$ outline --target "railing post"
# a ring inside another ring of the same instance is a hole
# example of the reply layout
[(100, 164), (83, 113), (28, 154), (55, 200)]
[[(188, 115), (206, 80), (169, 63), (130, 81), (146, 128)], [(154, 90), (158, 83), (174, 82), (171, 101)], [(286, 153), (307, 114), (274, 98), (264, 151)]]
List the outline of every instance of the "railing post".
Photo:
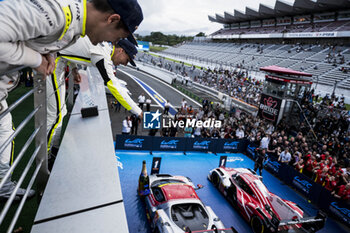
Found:
[(70, 74), (68, 81), (68, 98), (67, 103), (69, 107), (72, 107), (73, 106), (74, 98), (74, 78)]
[(42, 165), (39, 171), (37, 179), (37, 193), (40, 195), (37, 197), (41, 198), (45, 188), (50, 173), (48, 169), (47, 141), (47, 121), (46, 86), (46, 81), (44, 76), (37, 74), (34, 78), (34, 88), (38, 87), (38, 90), (34, 92), (34, 108), (41, 106), (41, 107), (35, 116), (35, 128), (42, 126), (37, 135), (35, 139), (36, 141), (36, 147), (42, 145), (40, 149), (36, 158), (36, 163), (38, 164), (42, 161)]

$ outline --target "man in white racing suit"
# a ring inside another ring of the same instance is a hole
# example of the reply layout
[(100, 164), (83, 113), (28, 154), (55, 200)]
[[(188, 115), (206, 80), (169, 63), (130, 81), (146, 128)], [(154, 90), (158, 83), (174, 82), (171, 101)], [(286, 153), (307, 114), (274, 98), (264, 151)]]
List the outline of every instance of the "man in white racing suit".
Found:
[(103, 79), (104, 83), (112, 94), (123, 107), (132, 113), (142, 117), (142, 111), (130, 97), (127, 90), (115, 76), (113, 67), (121, 64), (126, 65), (129, 61), (132, 65), (136, 66), (133, 60), (137, 53), (137, 49), (132, 43), (127, 40), (120, 40), (115, 47), (106, 42), (101, 43), (96, 46), (94, 46), (87, 37), (81, 38), (73, 45), (59, 52), (56, 61), (56, 67), (51, 77), (46, 79), (47, 87), (47, 114), (48, 150), (53, 157), (57, 154), (61, 131), (62, 121), (67, 112), (65, 102), (66, 89), (65, 84), (65, 69), (68, 64), (73, 75), (79, 81), (78, 71), (77, 73), (76, 65), (80, 65), (93, 66), (97, 67)]
[[(93, 44), (96, 44), (103, 41), (108, 41), (115, 43), (121, 39), (126, 37), (136, 44), (135, 40), (131, 35), (137, 28), (143, 19), (143, 16), (141, 8), (136, 0), (92, 0), (87, 3), (86, 0), (1, 0), (0, 4), (0, 74), (14, 67), (23, 65), (33, 68), (38, 72), (44, 75), (52, 74), (55, 67), (55, 58), (50, 54), (61, 50), (74, 43), (81, 36), (88, 35)], [(7, 98), (8, 86), (12, 87), (15, 82), (12, 81), (13, 77), (0, 75), (0, 148), (5, 146), (4, 144), (13, 133), (12, 126), (12, 119), (11, 114), (1, 115), (7, 108), (6, 98)], [(8, 172), (10, 165), (13, 143), (9, 143), (0, 154), (0, 183)], [(0, 189), (0, 199), (7, 199), (15, 188), (15, 184), (9, 177)], [(19, 188), (16, 194), (17, 201), (24, 195), (25, 190)], [(34, 195), (34, 191), (30, 191), (29, 197)]]

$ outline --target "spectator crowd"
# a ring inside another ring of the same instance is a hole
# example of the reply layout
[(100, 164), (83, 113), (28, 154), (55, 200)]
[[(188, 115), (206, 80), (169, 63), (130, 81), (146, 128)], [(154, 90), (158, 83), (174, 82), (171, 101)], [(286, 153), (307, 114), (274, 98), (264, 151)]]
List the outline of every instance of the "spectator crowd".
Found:
[(230, 70), (221, 68), (217, 69), (216, 68), (212, 70), (210, 69), (204, 70), (202, 68), (199, 76), (194, 77), (194, 81), (206, 86), (209, 86), (232, 97), (242, 100), (250, 104), (257, 106), (259, 102), (262, 89), (262, 83), (258, 80), (253, 79), (245, 72), (234, 70)]
[(185, 80), (190, 76), (193, 76), (193, 81), (203, 85), (211, 87), (218, 91), (222, 92), (230, 96), (256, 106), (257, 106), (260, 100), (260, 95), (262, 91), (263, 86), (263, 82), (250, 77), (247, 72), (236, 69), (225, 69), (222, 67), (217, 67), (213, 69), (205, 69), (202, 67), (199, 69), (194, 66), (190, 67), (185, 66), (184, 62), (177, 63), (160, 58), (156, 58), (145, 53), (138, 55), (137, 60), (151, 64), (183, 76)]
[[(223, 126), (219, 128), (194, 128), (190, 127), (184, 128), (184, 137), (240, 139), (244, 138), (259, 146), (260, 149), (265, 149), (269, 157), (274, 157), (281, 162), (291, 166), (328, 190), (336, 197), (345, 200), (350, 200), (350, 118), (349, 114), (345, 109), (344, 97), (339, 97), (326, 95), (321, 98), (312, 91), (305, 94), (299, 101), (302, 108), (299, 118), (299, 122), (295, 125), (290, 124), (286, 119), (282, 119), (276, 128), (273, 124), (247, 114), (234, 108), (227, 112), (222, 109), (219, 104), (213, 105), (205, 100), (202, 107), (195, 110), (184, 102), (174, 120), (181, 120), (185, 117), (204, 121), (210, 119), (221, 120)], [(222, 68), (203, 69), (193, 77), (193, 81), (203, 85), (212, 87), (233, 97), (258, 106), (262, 85), (259, 81), (249, 78), (246, 73), (235, 70), (226, 70)], [(158, 62), (152, 61), (162, 68), (179, 71), (181, 75), (186, 76), (197, 68), (192, 67), (190, 71), (185, 69), (183, 64), (174, 67), (167, 62)], [(162, 128), (161, 136), (177, 136), (178, 129)]]
[[(273, 157), (281, 162), (291, 166), (328, 190), (336, 197), (345, 200), (350, 200), (350, 162), (349, 158), (350, 152), (350, 117), (347, 111), (345, 111), (344, 99), (333, 97), (324, 96), (321, 102), (317, 102), (319, 97), (310, 92), (305, 95), (301, 102), (303, 106), (305, 118), (301, 116), (299, 126), (294, 126), (288, 123), (286, 119), (282, 119), (276, 127), (271, 123), (247, 114), (244, 112), (233, 108), (228, 112), (223, 111), (219, 104), (214, 105), (205, 100), (201, 108), (195, 110), (183, 101), (181, 108), (175, 118), (175, 120), (181, 120), (184, 118), (193, 118), (204, 121), (211, 118), (212, 119), (219, 120), (223, 123), (221, 128), (194, 128), (190, 127), (184, 128), (184, 137), (191, 137), (214, 138), (238, 139), (247, 139), (252, 143), (258, 145), (260, 149), (265, 149), (269, 157)], [(178, 129), (163, 128), (161, 131), (161, 136), (176, 136)], [(308, 119), (312, 129), (308, 126), (306, 119)]]

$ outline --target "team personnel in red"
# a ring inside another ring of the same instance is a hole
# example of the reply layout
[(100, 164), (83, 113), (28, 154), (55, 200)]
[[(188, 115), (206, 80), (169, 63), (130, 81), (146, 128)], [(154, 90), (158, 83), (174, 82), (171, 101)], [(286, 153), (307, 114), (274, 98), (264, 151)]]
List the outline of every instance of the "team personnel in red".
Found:
[(318, 169), (316, 173), (316, 177), (314, 181), (319, 184), (324, 185), (325, 180), (328, 175), (327, 172), (328, 172), (328, 168), (324, 167), (323, 169)]
[(349, 183), (345, 185), (341, 185), (338, 189), (337, 191), (333, 191), (333, 193), (335, 197), (346, 201), (350, 200), (350, 183)]
[(325, 186), (324, 186), (328, 191), (333, 192), (337, 186), (337, 182), (334, 176), (327, 176), (325, 180)]

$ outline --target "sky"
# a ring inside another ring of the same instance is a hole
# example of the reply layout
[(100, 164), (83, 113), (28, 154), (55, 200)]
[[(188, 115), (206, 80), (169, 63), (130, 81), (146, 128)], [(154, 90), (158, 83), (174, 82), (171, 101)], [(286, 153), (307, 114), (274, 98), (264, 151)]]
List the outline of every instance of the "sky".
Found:
[[(270, 7), (274, 7), (276, 0), (197, 0), (138, 0), (139, 3), (143, 11), (144, 19), (138, 29), (135, 33), (146, 35), (153, 31), (159, 31), (165, 34), (172, 34), (193, 36), (200, 32), (203, 32), (207, 35), (212, 33), (222, 28), (221, 24), (210, 22), (207, 15), (215, 16), (216, 13), (223, 15), (225, 10), (226, 12), (233, 13), (234, 9), (245, 12), (245, 7), (249, 7), (258, 10), (260, 2)], [(288, 3), (293, 3), (295, 0), (283, 0)]]

